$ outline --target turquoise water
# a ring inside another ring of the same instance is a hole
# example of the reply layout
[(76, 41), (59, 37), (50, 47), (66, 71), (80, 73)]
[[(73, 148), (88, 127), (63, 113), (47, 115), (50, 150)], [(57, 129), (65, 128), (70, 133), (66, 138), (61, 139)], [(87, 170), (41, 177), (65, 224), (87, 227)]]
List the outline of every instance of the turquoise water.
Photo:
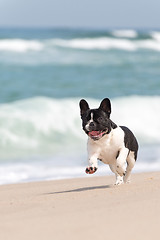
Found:
[[(84, 171), (86, 164), (86, 143), (87, 139), (81, 128), (78, 103), (81, 98), (86, 98), (90, 103), (91, 107), (98, 107), (101, 100), (105, 97), (111, 98), (113, 109), (112, 120), (121, 125), (126, 125), (131, 128), (138, 138), (141, 147), (138, 161), (135, 171), (160, 170), (160, 152), (159, 148), (160, 140), (159, 134), (160, 126), (160, 31), (111, 30), (107, 31), (64, 29), (0, 29), (0, 82), (1, 86), (0, 103), (0, 184), (20, 182), (81, 176), (85, 176)], [(109, 173), (108, 168), (101, 165), (98, 175)]]

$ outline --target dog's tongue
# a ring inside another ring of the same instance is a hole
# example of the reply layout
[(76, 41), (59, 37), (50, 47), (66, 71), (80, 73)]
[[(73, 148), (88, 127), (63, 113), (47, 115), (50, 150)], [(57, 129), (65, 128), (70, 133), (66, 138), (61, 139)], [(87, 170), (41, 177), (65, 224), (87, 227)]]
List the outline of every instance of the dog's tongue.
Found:
[(95, 136), (101, 136), (102, 134), (102, 132), (100, 131), (91, 131), (90, 133), (89, 131), (89, 136), (92, 136), (90, 137)]

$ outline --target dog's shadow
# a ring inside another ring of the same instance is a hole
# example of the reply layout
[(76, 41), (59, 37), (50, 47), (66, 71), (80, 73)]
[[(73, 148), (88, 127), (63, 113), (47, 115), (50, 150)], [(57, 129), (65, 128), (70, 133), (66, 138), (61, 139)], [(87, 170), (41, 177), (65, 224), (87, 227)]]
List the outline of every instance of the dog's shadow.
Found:
[(50, 195), (55, 194), (61, 194), (66, 193), (81, 192), (88, 191), (102, 189), (106, 189), (111, 188), (114, 186), (112, 185), (102, 185), (104, 186), (100, 186), (86, 187), (74, 189), (63, 191), (54, 192), (46, 193), (47, 194), (52, 194)]

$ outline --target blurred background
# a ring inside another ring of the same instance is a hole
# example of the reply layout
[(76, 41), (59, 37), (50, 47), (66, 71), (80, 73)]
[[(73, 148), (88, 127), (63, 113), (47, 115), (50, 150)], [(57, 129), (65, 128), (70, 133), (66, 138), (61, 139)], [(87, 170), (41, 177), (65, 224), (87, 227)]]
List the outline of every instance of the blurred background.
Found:
[[(81, 98), (88, 99), (91, 108), (97, 108), (103, 98), (108, 97), (112, 100), (112, 113), (111, 118), (116, 124), (128, 126), (137, 136), (140, 147), (138, 159), (134, 171), (153, 171), (160, 170), (160, 39), (160, 25), (159, 16), (160, 2), (156, 0), (149, 1), (137, 0), (133, 1), (123, 0), (118, 1), (98, 0), (83, 0), (79, 1), (73, 0), (31, 0), (0, 0), (0, 184), (56, 179), (78, 177), (84, 177), (87, 164), (87, 137), (82, 130), (79, 112), (79, 102)], [(97, 175), (111, 174), (107, 165), (101, 164)]]

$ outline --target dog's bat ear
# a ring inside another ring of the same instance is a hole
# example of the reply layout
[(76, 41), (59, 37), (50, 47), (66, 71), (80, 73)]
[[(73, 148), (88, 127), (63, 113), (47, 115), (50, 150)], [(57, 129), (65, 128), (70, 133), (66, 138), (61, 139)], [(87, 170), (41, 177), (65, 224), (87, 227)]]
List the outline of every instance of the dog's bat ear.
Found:
[(81, 116), (89, 109), (89, 106), (87, 102), (85, 101), (87, 100), (82, 99), (79, 104), (80, 108), (80, 112)]
[(108, 117), (110, 117), (111, 111), (111, 103), (109, 99), (108, 98), (104, 98), (106, 99), (103, 99), (100, 105), (99, 109), (100, 109), (105, 112), (107, 113)]

